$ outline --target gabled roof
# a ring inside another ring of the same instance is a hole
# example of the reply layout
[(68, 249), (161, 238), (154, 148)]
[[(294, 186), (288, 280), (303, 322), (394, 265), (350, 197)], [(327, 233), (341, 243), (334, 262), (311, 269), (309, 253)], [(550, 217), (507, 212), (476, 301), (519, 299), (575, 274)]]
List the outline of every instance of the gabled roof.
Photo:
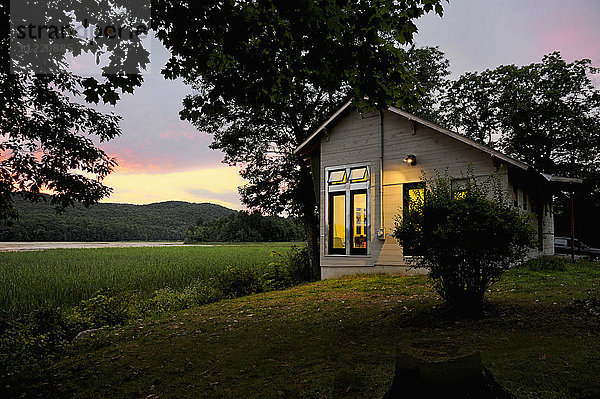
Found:
[(541, 173), (541, 174), (548, 182), (553, 183), (566, 185), (573, 184), (582, 184), (584, 179), (578, 178), (566, 177)]
[(458, 133), (453, 132), (434, 123), (394, 107), (388, 107), (389, 111), (405, 117), (416, 122), (446, 135), (489, 154), (494, 157), (504, 161), (517, 167), (524, 170), (529, 170), (533, 168), (530, 165), (515, 159), (491, 148), (468, 138)]
[(309, 146), (312, 143), (324, 133), (329, 126), (348, 110), (351, 109), (352, 101), (348, 101), (337, 111), (319, 127), (303, 142), (294, 150), (294, 154), (302, 154)]
[[(520, 169), (527, 170), (531, 169), (531, 166), (501, 153), (488, 147), (442, 127), (434, 123), (402, 110), (395, 107), (389, 107), (388, 111), (402, 116), (446, 135), (476, 148), (508, 163), (512, 164)], [(329, 127), (337, 121), (347, 111), (354, 108), (352, 105), (352, 101), (348, 101), (326, 121), (320, 126), (302, 143), (294, 151), (295, 154), (302, 154), (307, 149), (311, 148), (310, 144), (321, 137)]]
[[(432, 129), (473, 147), (522, 170), (528, 172), (532, 172), (536, 175), (540, 176), (548, 182), (556, 184), (582, 184), (584, 180), (576, 178), (571, 178), (545, 174), (538, 171), (531, 166), (523, 162), (506, 155), (485, 145), (481, 144), (458, 133), (449, 130), (427, 120), (395, 107), (388, 107), (388, 111), (402, 116), (410, 120)], [(348, 101), (326, 121), (320, 126), (302, 143), (295, 149), (294, 153), (300, 155), (304, 155), (311, 152), (316, 146), (318, 139), (333, 125), (343, 116), (349, 111), (353, 109), (352, 101)]]

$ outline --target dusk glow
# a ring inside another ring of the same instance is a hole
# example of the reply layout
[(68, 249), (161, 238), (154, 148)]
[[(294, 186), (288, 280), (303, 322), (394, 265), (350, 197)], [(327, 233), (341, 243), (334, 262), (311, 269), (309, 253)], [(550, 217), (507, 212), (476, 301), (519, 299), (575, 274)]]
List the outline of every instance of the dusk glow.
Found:
[[(237, 176), (237, 168), (222, 165), (222, 153), (208, 148), (212, 138), (209, 134), (199, 132), (190, 124), (179, 119), (181, 100), (192, 90), (180, 81), (166, 81), (159, 72), (169, 56), (166, 50), (157, 40), (152, 40), (152, 65), (143, 85), (132, 95), (124, 96), (115, 108), (106, 107), (123, 117), (121, 137), (101, 145), (107, 152), (118, 159), (120, 167), (105, 181), (115, 190), (107, 202), (145, 203), (170, 200), (183, 200), (193, 202), (213, 202), (242, 209), (236, 188), (244, 182)], [(502, 64), (527, 64), (540, 61), (543, 55), (555, 51), (561, 51), (567, 61), (583, 58), (590, 58), (596, 66), (600, 66), (600, 28), (596, 20), (600, 13), (600, 3), (592, 0), (571, 2), (555, 1), (529, 1), (525, 3), (514, 0), (499, 2), (475, 0), (446, 3), (444, 19), (430, 13), (417, 22), (419, 33), (416, 37), (416, 45), (438, 45), (451, 62), (453, 78), (465, 72), (493, 68)]]

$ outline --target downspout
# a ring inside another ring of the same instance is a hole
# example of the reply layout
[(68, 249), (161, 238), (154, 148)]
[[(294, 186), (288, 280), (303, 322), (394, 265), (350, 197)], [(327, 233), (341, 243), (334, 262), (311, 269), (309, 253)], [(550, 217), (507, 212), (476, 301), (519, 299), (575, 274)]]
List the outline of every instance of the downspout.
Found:
[(379, 198), (380, 220), (380, 225), (378, 230), (377, 235), (379, 239), (385, 239), (384, 211), (383, 204), (383, 189), (384, 191), (383, 182), (383, 171), (384, 149), (384, 131), (383, 122), (384, 114), (382, 108), (379, 111), (379, 139), (380, 143), (379, 162)]

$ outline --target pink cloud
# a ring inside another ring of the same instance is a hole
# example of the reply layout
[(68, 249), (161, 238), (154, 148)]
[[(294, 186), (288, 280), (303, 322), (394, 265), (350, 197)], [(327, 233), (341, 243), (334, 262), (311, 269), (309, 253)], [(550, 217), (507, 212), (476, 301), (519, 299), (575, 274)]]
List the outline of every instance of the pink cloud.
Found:
[(595, 21), (589, 24), (590, 15), (583, 15), (583, 10), (569, 9), (566, 14), (571, 13), (573, 15), (565, 15), (565, 13), (551, 15), (546, 17), (536, 30), (538, 31), (537, 37), (532, 44), (531, 50), (538, 54), (540, 53), (545, 54), (555, 51), (560, 51), (565, 59), (569, 61), (586, 58), (591, 59), (593, 63), (597, 65), (600, 61), (600, 31), (599, 26)]
[(144, 157), (143, 154), (138, 154), (127, 148), (123, 148), (116, 154), (108, 154), (117, 160), (118, 165), (115, 169), (115, 173), (157, 173), (172, 170), (174, 166), (173, 163), (166, 159), (153, 159)]

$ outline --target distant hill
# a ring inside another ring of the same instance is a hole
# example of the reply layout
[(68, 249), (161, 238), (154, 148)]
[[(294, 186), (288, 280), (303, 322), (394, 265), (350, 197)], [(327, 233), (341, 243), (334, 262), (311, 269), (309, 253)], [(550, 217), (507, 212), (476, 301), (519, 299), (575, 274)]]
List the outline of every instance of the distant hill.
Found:
[(31, 203), (18, 197), (15, 200), (15, 206), (19, 211), (20, 219), (11, 226), (0, 226), (0, 241), (113, 241), (136, 240), (164, 240), (183, 241), (188, 228), (196, 224), (197, 219), (210, 221), (236, 213), (236, 211), (219, 205), (208, 203), (192, 203), (177, 201), (162, 202), (145, 205), (102, 203), (86, 208), (80, 204), (70, 208), (61, 215), (57, 215), (52, 205), (48, 202)]

